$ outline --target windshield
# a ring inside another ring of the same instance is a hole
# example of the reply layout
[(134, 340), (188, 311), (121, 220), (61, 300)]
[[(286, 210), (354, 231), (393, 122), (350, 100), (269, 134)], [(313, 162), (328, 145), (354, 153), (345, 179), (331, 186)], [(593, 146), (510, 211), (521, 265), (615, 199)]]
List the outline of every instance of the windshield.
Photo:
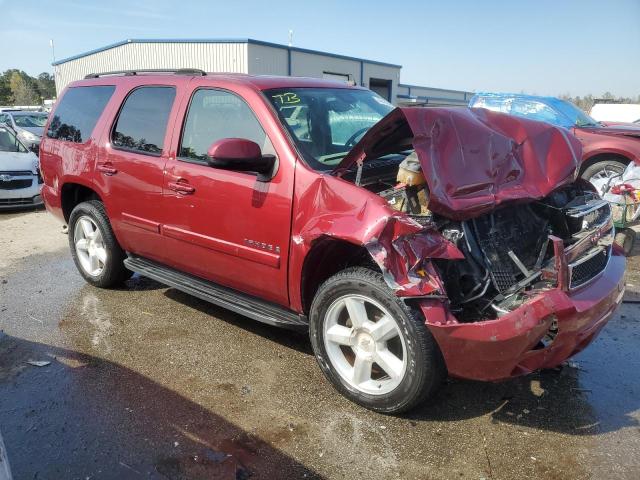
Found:
[(14, 123), (15, 121), (16, 126), (25, 128), (36, 127), (44, 127), (47, 121), (47, 114), (31, 114), (29, 115), (13, 115)]
[(0, 127), (0, 152), (26, 153), (28, 151), (16, 137), (11, 130), (5, 127)]
[(557, 110), (567, 117), (568, 117), (572, 124), (579, 127), (590, 126), (601, 126), (598, 122), (572, 103), (564, 100), (557, 100), (554, 102)]
[(332, 88), (295, 88), (264, 91), (266, 96), (276, 109), (282, 122), (292, 135), (295, 142), (309, 164), (314, 168), (320, 170), (330, 169), (337, 165), (370, 128), (394, 108), (391, 104), (376, 94), (368, 90)]

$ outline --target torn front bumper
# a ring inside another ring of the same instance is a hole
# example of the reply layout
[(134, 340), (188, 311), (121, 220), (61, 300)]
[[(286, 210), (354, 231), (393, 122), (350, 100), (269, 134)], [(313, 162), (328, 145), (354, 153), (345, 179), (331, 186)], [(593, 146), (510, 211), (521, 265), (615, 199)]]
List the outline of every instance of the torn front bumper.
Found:
[[(622, 300), (624, 289), (625, 257), (614, 250), (606, 267), (598, 277), (577, 291), (567, 291), (557, 288), (540, 293), (516, 309), (497, 319), (474, 323), (459, 323), (443, 303), (436, 300), (425, 300), (419, 303), (428, 327), (439, 345), (451, 376), (477, 380), (496, 381), (529, 373), (538, 369), (554, 367), (586, 347), (608, 321)], [(541, 346), (541, 342), (557, 324), (557, 333), (551, 342)]]

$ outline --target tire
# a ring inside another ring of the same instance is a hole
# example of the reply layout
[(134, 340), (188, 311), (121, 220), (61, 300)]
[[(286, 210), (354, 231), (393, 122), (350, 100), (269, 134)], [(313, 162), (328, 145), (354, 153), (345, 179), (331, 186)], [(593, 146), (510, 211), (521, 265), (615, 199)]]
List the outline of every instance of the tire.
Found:
[(633, 248), (635, 241), (635, 231), (629, 228), (625, 228), (615, 233), (615, 241), (620, 247), (621, 245), (626, 257), (630, 254)]
[(617, 174), (622, 174), (626, 168), (626, 164), (620, 161), (616, 160), (604, 160), (595, 163), (584, 169), (580, 177), (590, 182), (593, 177), (597, 177), (603, 173), (606, 175), (605, 171), (606, 172), (614, 172)]
[[(390, 290), (380, 273), (363, 267), (353, 267), (342, 271), (331, 277), (320, 286), (312, 303), (310, 318), (310, 337), (315, 356), (324, 374), (337, 390), (353, 402), (380, 413), (400, 413), (411, 409), (434, 393), (439, 387), (446, 376), (446, 369), (440, 350), (425, 324), (423, 316), (407, 305)], [(381, 342), (380, 327), (389, 332)], [(365, 322), (352, 322), (352, 318), (366, 318)], [(356, 372), (356, 362), (360, 366)], [(391, 332), (392, 326), (397, 331)]]
[(120, 285), (131, 276), (132, 272), (126, 269), (123, 262), (126, 256), (115, 237), (103, 204), (96, 199), (78, 204), (71, 213), (68, 224), (68, 235), (71, 254), (78, 270), (85, 280), (91, 285), (102, 288), (108, 288)]

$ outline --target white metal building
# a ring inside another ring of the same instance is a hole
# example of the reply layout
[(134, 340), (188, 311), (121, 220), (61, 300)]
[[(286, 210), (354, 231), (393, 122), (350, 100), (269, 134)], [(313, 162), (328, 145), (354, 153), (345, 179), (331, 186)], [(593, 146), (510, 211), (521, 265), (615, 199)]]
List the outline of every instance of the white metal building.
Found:
[(409, 105), (448, 106), (454, 105), (466, 106), (473, 95), (473, 92), (428, 87), (405, 84), (399, 84), (397, 89), (396, 104)]
[(58, 94), (70, 82), (81, 79), (90, 73), (143, 69), (198, 69), (210, 72), (231, 72), (261, 75), (280, 75), (328, 78), (353, 82), (371, 89), (394, 103), (409, 104), (416, 103), (462, 105), (469, 92), (404, 85), (399, 83), (401, 66), (393, 64), (249, 39), (129, 39), (55, 62), (54, 67), (56, 86)]

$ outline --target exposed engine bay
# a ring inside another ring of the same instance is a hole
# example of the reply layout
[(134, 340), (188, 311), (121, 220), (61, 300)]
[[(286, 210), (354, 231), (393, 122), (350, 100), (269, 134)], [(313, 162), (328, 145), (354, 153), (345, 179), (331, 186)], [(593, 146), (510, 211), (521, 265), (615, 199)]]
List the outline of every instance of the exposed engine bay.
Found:
[[(503, 205), (488, 213), (463, 221), (452, 220), (430, 212), (428, 187), (416, 156), (412, 153), (401, 161), (395, 158), (395, 176), (389, 168), (377, 169), (377, 174), (361, 176), (358, 180), (361, 185), (383, 197), (393, 209), (404, 213), (424, 226), (436, 229), (464, 254), (465, 260), (432, 259), (444, 285), (452, 312), (460, 322), (473, 322), (498, 318), (516, 308), (532, 295), (549, 288), (577, 289), (593, 280), (606, 267), (614, 235), (610, 208), (607, 202), (601, 200), (588, 183), (575, 183), (562, 187), (539, 201), (521, 201)], [(567, 265), (557, 265), (559, 257), (568, 261)], [(564, 278), (563, 271), (568, 271), (568, 278)], [(386, 169), (386, 177), (380, 173)]]

